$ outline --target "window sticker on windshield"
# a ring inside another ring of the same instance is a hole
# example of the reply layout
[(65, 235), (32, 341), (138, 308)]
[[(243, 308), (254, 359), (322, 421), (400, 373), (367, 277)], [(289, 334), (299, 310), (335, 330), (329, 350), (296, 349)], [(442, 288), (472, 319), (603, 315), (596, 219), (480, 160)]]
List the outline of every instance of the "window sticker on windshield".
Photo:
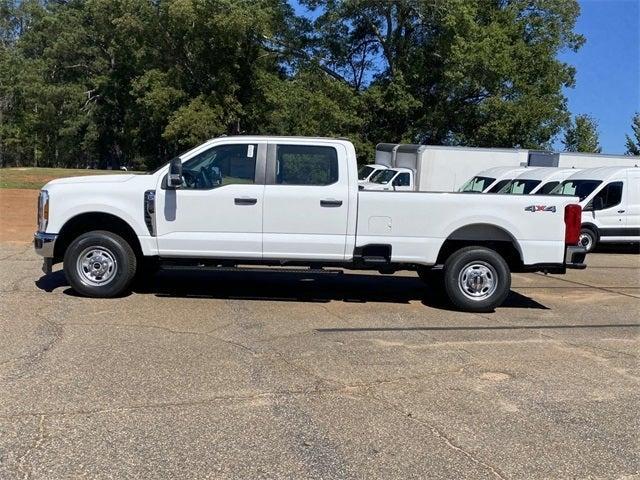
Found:
[(247, 156), (249, 158), (253, 158), (254, 154), (254, 145), (248, 145), (248, 149)]

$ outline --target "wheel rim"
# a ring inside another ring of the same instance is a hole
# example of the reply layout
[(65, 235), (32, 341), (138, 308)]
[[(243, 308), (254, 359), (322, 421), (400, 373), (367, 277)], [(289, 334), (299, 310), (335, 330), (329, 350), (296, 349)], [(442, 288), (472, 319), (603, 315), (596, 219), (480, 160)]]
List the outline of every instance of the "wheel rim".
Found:
[(590, 251), (593, 245), (593, 238), (590, 234), (585, 232), (581, 232), (579, 239), (579, 244), (583, 247), (588, 251)]
[(114, 277), (117, 272), (117, 262), (114, 254), (108, 249), (104, 247), (88, 247), (78, 257), (76, 264), (78, 274), (84, 283), (94, 286), (101, 286), (110, 282)]
[(492, 296), (495, 292), (498, 286), (498, 276), (494, 267), (487, 262), (475, 261), (464, 266), (461, 270), (458, 279), (459, 288), (466, 297), (475, 301), (482, 301)]

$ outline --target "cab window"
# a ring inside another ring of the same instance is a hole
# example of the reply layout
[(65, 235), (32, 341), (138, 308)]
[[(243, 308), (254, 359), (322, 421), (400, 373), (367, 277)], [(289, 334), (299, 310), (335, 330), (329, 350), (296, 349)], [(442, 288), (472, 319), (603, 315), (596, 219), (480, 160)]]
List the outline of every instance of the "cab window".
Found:
[(183, 189), (207, 190), (233, 184), (255, 184), (255, 177), (257, 144), (231, 144), (229, 145), (218, 145), (198, 154), (183, 164)]
[(405, 172), (406, 173), (401, 173), (394, 179), (393, 184), (395, 186), (402, 187), (411, 185), (410, 184), (410, 174)]
[(602, 203), (602, 209), (607, 209), (613, 207), (621, 203), (622, 196), (623, 182), (612, 182), (603, 187), (594, 197), (591, 203), (595, 205), (601, 201), (595, 199), (601, 199)]

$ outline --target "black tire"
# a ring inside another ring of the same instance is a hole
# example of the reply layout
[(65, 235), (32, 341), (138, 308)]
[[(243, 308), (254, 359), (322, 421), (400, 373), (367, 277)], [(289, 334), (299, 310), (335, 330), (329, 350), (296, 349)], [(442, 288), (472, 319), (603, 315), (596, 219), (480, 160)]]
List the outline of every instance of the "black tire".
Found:
[(447, 295), (454, 306), (463, 311), (474, 312), (490, 312), (503, 303), (510, 291), (511, 279), (510, 269), (502, 256), (495, 251), (484, 247), (472, 246), (463, 248), (455, 252), (446, 260), (444, 270), (444, 284)]
[(445, 292), (444, 289), (444, 269), (439, 269), (435, 270), (430, 267), (424, 266), (418, 266), (417, 271), (418, 276), (427, 286), (429, 291), (433, 292), (438, 296), (443, 296)]
[(597, 244), (598, 239), (598, 235), (592, 228), (586, 227), (582, 227), (580, 234), (579, 245), (584, 247), (588, 253), (594, 250)]
[[(118, 235), (107, 231), (92, 231), (79, 236), (70, 244), (65, 253), (63, 263), (63, 268), (67, 279), (72, 287), (78, 294), (89, 297), (102, 298), (114, 297), (120, 295), (128, 289), (136, 273), (137, 263), (136, 255), (128, 242)], [(87, 264), (82, 263), (81, 257)]]

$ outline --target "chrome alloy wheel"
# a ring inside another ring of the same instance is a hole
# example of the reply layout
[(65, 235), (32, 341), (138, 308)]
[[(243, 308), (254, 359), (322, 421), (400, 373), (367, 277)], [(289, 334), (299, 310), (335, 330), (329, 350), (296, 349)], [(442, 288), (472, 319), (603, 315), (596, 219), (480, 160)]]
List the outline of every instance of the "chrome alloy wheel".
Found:
[(579, 238), (579, 242), (578, 244), (583, 247), (589, 252), (592, 250), (594, 241), (592, 234), (583, 231), (582, 233), (581, 231)]
[(87, 247), (78, 257), (76, 263), (77, 272), (82, 281), (93, 286), (101, 286), (110, 282), (114, 277), (117, 271), (117, 262), (114, 254), (107, 248), (101, 246), (99, 247)]
[(486, 299), (493, 295), (498, 286), (498, 278), (495, 268), (488, 263), (481, 261), (473, 261), (462, 268), (458, 277), (458, 285), (463, 294), (468, 298), (475, 301), (481, 301)]

